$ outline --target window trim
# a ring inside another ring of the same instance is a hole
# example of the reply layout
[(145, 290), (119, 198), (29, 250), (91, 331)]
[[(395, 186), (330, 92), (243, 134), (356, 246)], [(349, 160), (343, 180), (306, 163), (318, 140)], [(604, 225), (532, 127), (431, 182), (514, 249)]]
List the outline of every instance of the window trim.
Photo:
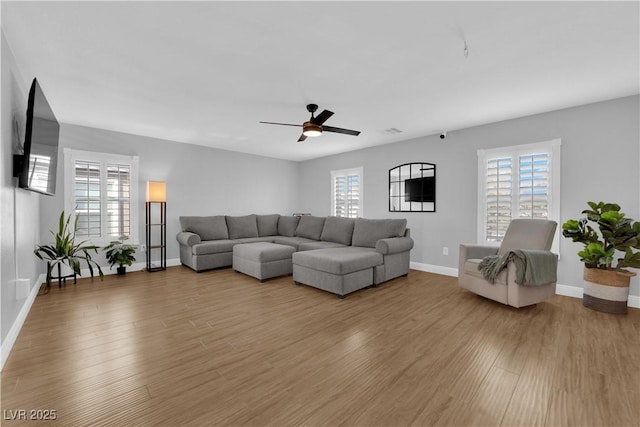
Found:
[(518, 145), (477, 150), (478, 160), (477, 201), (477, 242), (482, 245), (499, 246), (500, 242), (486, 241), (486, 193), (485, 189), (486, 181), (486, 162), (489, 157), (510, 156), (516, 159), (514, 164), (518, 163), (517, 158), (521, 155), (544, 151), (549, 153), (550, 165), (549, 180), (550, 178), (549, 197), (550, 208), (548, 218), (558, 223), (558, 228), (555, 234), (551, 250), (555, 253), (559, 253), (560, 217), (560, 204), (561, 142), (560, 137), (552, 140)]
[(334, 184), (336, 176), (345, 176), (357, 174), (359, 177), (359, 200), (360, 200), (358, 213), (358, 217), (364, 217), (363, 210), (363, 201), (364, 185), (363, 166), (356, 167), (350, 168), (330, 171), (331, 182), (330, 187), (330, 195), (331, 199), (330, 210), (330, 215), (334, 217), (336, 212), (335, 193), (335, 188)]
[[(75, 221), (74, 190), (73, 186), (75, 181), (74, 174), (75, 169), (74, 166), (77, 160), (96, 162), (101, 163), (101, 172), (107, 163), (116, 163), (130, 165), (130, 233), (127, 243), (133, 245), (139, 245), (139, 183), (138, 179), (139, 167), (139, 156), (134, 156), (79, 150), (64, 147), (63, 151), (64, 155), (64, 204), (65, 212), (73, 217), (70, 221)], [(86, 240), (92, 244), (99, 246), (106, 245), (116, 237), (103, 235), (98, 238), (89, 236)], [(107, 191), (101, 193), (101, 204), (105, 203)]]

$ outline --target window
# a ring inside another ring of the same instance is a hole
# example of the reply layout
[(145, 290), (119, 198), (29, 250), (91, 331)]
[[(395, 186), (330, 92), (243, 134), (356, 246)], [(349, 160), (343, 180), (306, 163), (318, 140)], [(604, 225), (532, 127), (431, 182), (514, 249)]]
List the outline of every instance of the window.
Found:
[[(552, 141), (486, 150), (478, 150), (478, 186), (479, 190), (478, 203), (478, 242), (483, 243), (500, 243), (512, 218), (530, 218), (551, 219), (559, 222), (560, 188), (560, 149), (561, 141), (557, 139)], [(558, 231), (552, 248), (555, 252), (558, 248)]]
[(342, 217), (354, 218), (363, 216), (362, 194), (363, 190), (362, 181), (363, 167), (351, 169), (331, 171), (331, 185), (332, 189), (331, 210), (331, 215)]
[(103, 245), (124, 235), (129, 237), (129, 244), (138, 244), (138, 157), (83, 151), (64, 148), (65, 170), (65, 211), (78, 218), (78, 228), (76, 234), (79, 238), (90, 240), (94, 244)]

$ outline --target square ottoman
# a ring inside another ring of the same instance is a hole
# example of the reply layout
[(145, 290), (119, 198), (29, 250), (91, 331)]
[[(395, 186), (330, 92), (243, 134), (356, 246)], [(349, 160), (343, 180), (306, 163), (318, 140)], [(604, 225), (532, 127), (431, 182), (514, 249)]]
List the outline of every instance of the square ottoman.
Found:
[(233, 247), (233, 259), (232, 264), (234, 270), (249, 275), (258, 279), (262, 282), (270, 278), (292, 274), (292, 255), (296, 250), (291, 246), (283, 245), (267, 242), (256, 242), (252, 243), (238, 244)]
[(296, 284), (304, 284), (337, 294), (340, 298), (344, 298), (346, 294), (374, 285), (374, 267), (383, 264), (383, 256), (373, 248), (355, 247), (320, 249), (294, 253), (292, 258), (293, 266), (293, 278)]

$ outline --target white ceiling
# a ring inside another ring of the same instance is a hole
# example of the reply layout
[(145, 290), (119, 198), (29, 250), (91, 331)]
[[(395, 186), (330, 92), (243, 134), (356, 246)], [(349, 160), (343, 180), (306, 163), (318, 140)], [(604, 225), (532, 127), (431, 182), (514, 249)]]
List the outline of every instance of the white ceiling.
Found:
[[(456, 129), (639, 93), (639, 2), (165, 2), (2, 2), (2, 27), (26, 84), (37, 77), (59, 121), (285, 159), (304, 160), (446, 131), (454, 139)], [(258, 121), (301, 123), (309, 118), (305, 105), (311, 102), (336, 113), (325, 124), (363, 131), (358, 137), (327, 133), (298, 144), (299, 128), (267, 125)], [(389, 134), (384, 130), (397, 127), (403, 133)], [(468, 46), (468, 56), (463, 55), (465, 39)]]

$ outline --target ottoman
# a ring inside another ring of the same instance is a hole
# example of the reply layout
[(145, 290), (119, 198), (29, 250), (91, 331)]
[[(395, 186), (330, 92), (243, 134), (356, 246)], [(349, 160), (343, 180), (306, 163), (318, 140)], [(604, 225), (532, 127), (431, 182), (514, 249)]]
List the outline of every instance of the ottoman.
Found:
[(233, 259), (232, 264), (234, 270), (249, 275), (258, 279), (263, 282), (267, 279), (292, 273), (292, 255), (295, 251), (295, 247), (266, 242), (256, 242), (252, 243), (238, 244), (233, 247)]
[(296, 284), (304, 284), (337, 294), (341, 299), (347, 294), (374, 284), (374, 267), (383, 264), (383, 256), (373, 248), (357, 247), (339, 248), (321, 249), (294, 253), (292, 258), (293, 266), (293, 278)]

